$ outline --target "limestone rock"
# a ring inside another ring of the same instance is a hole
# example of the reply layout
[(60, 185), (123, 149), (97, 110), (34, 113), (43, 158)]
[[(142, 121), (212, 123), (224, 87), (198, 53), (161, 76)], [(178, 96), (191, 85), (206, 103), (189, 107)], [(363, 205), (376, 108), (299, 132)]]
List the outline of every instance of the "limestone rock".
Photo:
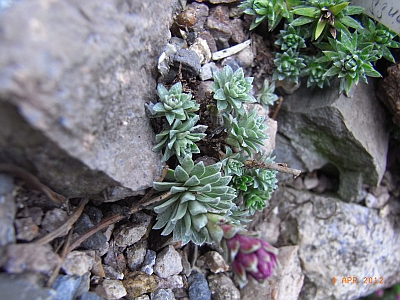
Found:
[(175, 275), (180, 273), (183, 269), (180, 256), (178, 252), (174, 248), (172, 245), (169, 245), (160, 252), (157, 256), (154, 268), (154, 273), (160, 277), (165, 278), (169, 276)]
[(3, 263), (2, 268), (7, 272), (16, 274), (26, 272), (37, 272), (45, 274), (50, 274), (58, 264), (60, 260), (59, 256), (53, 252), (51, 248), (48, 244), (44, 245), (40, 245), (31, 243), (33, 244), (9, 244), (5, 247), (0, 264)]
[[(295, 160), (300, 159), (303, 171), (311, 171), (319, 169), (329, 163), (337, 167), (340, 173), (340, 182), (339, 193), (345, 201), (355, 201), (358, 193), (363, 183), (373, 186), (378, 185), (382, 178), (386, 167), (386, 158), (388, 147), (388, 134), (385, 130), (385, 113), (381, 105), (374, 95), (374, 83), (371, 79), (369, 85), (360, 82), (355, 88), (353, 98), (347, 98), (343, 94), (339, 95), (337, 85), (333, 84), (331, 88), (309, 90), (303, 85), (296, 93), (286, 96), (277, 119), (278, 123), (278, 133), (288, 140), (290, 145), (279, 144), (277, 138), (276, 161), (286, 161), (291, 160), (285, 155), (289, 152), (295, 152)], [(297, 168), (296, 164), (289, 167)], [(293, 149), (288, 151), (287, 146)]]
[(213, 274), (207, 277), (212, 297), (213, 300), (240, 300), (241, 298), (239, 290), (237, 289), (235, 285), (229, 277), (222, 273), (218, 274)]
[(116, 280), (105, 279), (102, 283), (102, 284), (97, 286), (95, 290), (96, 293), (106, 299), (110, 300), (114, 300), (119, 299), (127, 295), (127, 292), (124, 287), (122, 283), (122, 281)]
[[(400, 263), (400, 255), (398, 250), (400, 243), (400, 235), (394, 224), (396, 216), (390, 215), (384, 217), (380, 216), (378, 211), (352, 203), (346, 203), (331, 197), (320, 209), (325, 210), (327, 204), (334, 203), (337, 207), (332, 217), (318, 218), (320, 212), (316, 211), (315, 203), (320, 202), (323, 197), (310, 193), (286, 188), (282, 198), (282, 203), (288, 203), (293, 194), (296, 198), (303, 194), (307, 194), (309, 200), (289, 211), (289, 215), (280, 226), (287, 229), (281, 232), (283, 240), (298, 245), (298, 255), (302, 263), (303, 272), (306, 277), (301, 299), (357, 299), (380, 289), (391, 286), (400, 280), (400, 272), (398, 267)], [(342, 284), (342, 279), (348, 276), (356, 276), (359, 284)], [(383, 277), (382, 284), (364, 284), (364, 277), (372, 280), (376, 277), (378, 281)], [(334, 276), (340, 284), (331, 284)]]
[(172, 0), (160, 1), (116, 1), (52, 1), (34, 0), (30, 1), (16, 1), (2, 13), (0, 21), (0, 106), (0, 161), (12, 162), (27, 169), (39, 177), (42, 182), (61, 194), (70, 198), (90, 195), (106, 201), (114, 201), (139, 192), (149, 187), (158, 176), (161, 169), (160, 155), (151, 151), (154, 144), (154, 135), (144, 109), (144, 103), (154, 100), (156, 93), (155, 68), (158, 56), (168, 37), (174, 6)]

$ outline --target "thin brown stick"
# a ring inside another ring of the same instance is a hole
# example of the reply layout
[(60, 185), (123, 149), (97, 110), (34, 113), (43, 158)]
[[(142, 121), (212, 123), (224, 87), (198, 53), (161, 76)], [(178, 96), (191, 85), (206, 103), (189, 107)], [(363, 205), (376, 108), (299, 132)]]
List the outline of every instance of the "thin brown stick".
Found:
[(89, 200), (86, 198), (82, 198), (78, 206), (74, 212), (70, 216), (66, 222), (61, 226), (60, 227), (34, 242), (36, 244), (45, 244), (50, 242), (61, 235), (63, 232), (69, 230), (78, 219), (82, 213), (85, 206), (88, 202)]
[[(97, 232), (106, 228), (111, 225), (120, 221), (127, 217), (126, 213), (120, 213), (109, 217), (103, 220), (98, 224), (89, 229), (85, 232), (77, 239), (70, 245), (68, 251), (71, 251), (76, 248), (84, 241), (91, 236)], [(149, 199), (152, 195), (154, 193), (154, 189), (151, 189), (138, 203), (131, 208), (128, 214), (129, 215), (133, 214), (141, 210), (150, 205), (166, 199), (172, 194), (169, 192), (163, 194), (150, 199)], [(167, 164), (163, 169), (163, 170), (160, 176), (157, 180), (157, 182), (163, 181), (168, 169)]]
[(60, 260), (57, 265), (53, 271), (52, 275), (51, 275), (46, 284), (47, 287), (51, 287), (53, 284), (58, 275), (64, 260), (65, 260), (65, 258), (69, 252), (69, 250), (68, 252), (70, 242), (72, 237), (72, 232), (73, 232), (72, 228), (71, 228), (68, 233), (66, 240), (65, 238), (63, 249), (60, 255)]
[(282, 163), (273, 163), (269, 164), (265, 163), (255, 160), (248, 160), (244, 162), (245, 167), (249, 168), (264, 169), (268, 169), (277, 171), (293, 175), (295, 178), (299, 176), (301, 174), (301, 170), (289, 168), (286, 164)]
[(273, 113), (271, 117), (271, 119), (275, 120), (282, 105), (283, 99), (284, 98), (280, 96), (278, 99), (277, 104), (274, 109)]
[(42, 192), (48, 196), (51, 200), (59, 204), (63, 204), (67, 199), (67, 198), (55, 192), (45, 185), (40, 182), (38, 178), (29, 172), (22, 168), (12, 164), (4, 163), (0, 163), (0, 172), (11, 174), (11, 175), (22, 179), (29, 185), (33, 188), (38, 190)]

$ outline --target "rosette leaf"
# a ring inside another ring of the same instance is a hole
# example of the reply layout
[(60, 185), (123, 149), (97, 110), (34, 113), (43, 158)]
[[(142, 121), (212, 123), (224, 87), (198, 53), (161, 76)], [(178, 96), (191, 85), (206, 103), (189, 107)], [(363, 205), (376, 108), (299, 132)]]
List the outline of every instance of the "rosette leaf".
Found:
[(277, 53), (274, 62), (276, 68), (273, 74), (272, 80), (285, 80), (292, 81), (298, 84), (299, 76), (305, 66), (303, 58), (299, 56), (299, 53), (290, 49), (283, 53)]
[(276, 36), (278, 38), (275, 42), (275, 44), (280, 46), (281, 50), (284, 51), (290, 49), (294, 51), (298, 51), (302, 48), (306, 48), (305, 40), (300, 33), (299, 29), (287, 24), (285, 24), (284, 29), (279, 31), (281, 32)]
[(243, 166), (243, 162), (247, 159), (239, 153), (233, 153), (232, 149), (230, 147), (226, 147), (226, 152), (224, 156), (221, 160), (223, 170), (225, 175), (230, 175), (228, 176), (236, 175), (240, 176), (242, 174)]
[(199, 147), (194, 143), (200, 140), (206, 136), (205, 131), (207, 128), (207, 126), (201, 125), (194, 126), (199, 119), (199, 115), (195, 115), (185, 121), (175, 120), (172, 125), (172, 127), (164, 130), (160, 133), (156, 135), (156, 139), (157, 145), (153, 149), (154, 153), (160, 151), (165, 147), (163, 156), (162, 161), (167, 161), (171, 156), (175, 154), (180, 162), (184, 157), (188, 155), (191, 157), (193, 153), (200, 153)]
[(361, 36), (360, 48), (367, 47), (370, 43), (374, 44), (374, 49), (378, 49), (378, 54), (394, 64), (395, 60), (389, 48), (399, 48), (400, 43), (394, 40), (396, 33), (388, 29), (387, 27), (380, 23), (376, 23), (364, 14), (363, 16), (362, 23), (366, 29)]
[(222, 166), (221, 163), (206, 166), (201, 162), (194, 164), (190, 156), (186, 156), (178, 166), (173, 170), (167, 170), (166, 182), (154, 182), (153, 186), (156, 191), (167, 192), (171, 194), (161, 203), (154, 207), (154, 210), (157, 214), (157, 221), (153, 228), (158, 229), (164, 228), (161, 235), (167, 235), (173, 232), (173, 239), (176, 241), (181, 241), (183, 245), (191, 241), (198, 245), (208, 242), (209, 243), (213, 241), (215, 232), (209, 232), (210, 226), (206, 227), (209, 221), (208, 214), (218, 215), (222, 218), (230, 214), (230, 210), (236, 205), (231, 201), (236, 197), (236, 191), (228, 185), (231, 179), (231, 176), (223, 176), (220, 171)]
[(257, 100), (268, 112), (269, 106), (273, 106), (275, 101), (279, 98), (276, 94), (274, 94), (275, 87), (275, 83), (274, 81), (270, 84), (268, 80), (269, 79), (265, 79), (262, 87), (260, 91), (257, 95)]
[(353, 84), (358, 84), (360, 78), (364, 83), (368, 83), (367, 76), (374, 77), (381, 77), (380, 73), (375, 70), (371, 62), (376, 61), (379, 57), (377, 50), (373, 50), (373, 44), (360, 49), (358, 32), (351, 33), (343, 31), (342, 30), (340, 42), (338, 39), (328, 39), (334, 51), (323, 51), (324, 56), (317, 60), (321, 63), (326, 62), (332, 62), (332, 66), (326, 71), (325, 76), (332, 76), (337, 75), (340, 79), (340, 93), (344, 90), (347, 96)]
[(256, 110), (254, 110), (250, 113), (246, 112), (242, 115), (237, 118), (233, 118), (230, 114), (223, 114), (224, 121), (224, 125), (227, 131), (227, 136), (225, 140), (226, 144), (237, 148), (240, 152), (245, 151), (251, 158), (252, 154), (252, 150), (255, 152), (259, 152), (259, 145), (263, 144), (262, 140), (268, 138), (264, 131), (266, 128), (264, 121), (265, 117), (257, 115)]
[(330, 85), (330, 78), (332, 77), (326, 76), (326, 70), (328, 70), (331, 63), (332, 62), (326, 62), (322, 63), (318, 62), (318, 58), (316, 57), (310, 57), (306, 59), (306, 66), (302, 71), (301, 76), (308, 76), (307, 81), (307, 87), (312, 88), (316, 87), (317, 86), (322, 89), (325, 85), (325, 87)]
[(199, 110), (199, 106), (194, 99), (192, 101), (192, 96), (189, 92), (188, 94), (182, 92), (182, 86), (181, 82), (177, 82), (168, 90), (162, 85), (158, 83), (157, 89), (157, 93), (161, 101), (153, 105), (147, 105), (150, 111), (151, 117), (165, 117), (170, 125), (176, 120), (185, 120), (189, 118), (189, 113), (194, 112)]
[(226, 66), (220, 71), (213, 72), (213, 77), (214, 81), (210, 87), (214, 93), (213, 97), (217, 103), (217, 110), (222, 111), (230, 112), (233, 110), (233, 115), (243, 114), (244, 112), (243, 102), (251, 103), (256, 102), (255, 98), (249, 93), (252, 88), (253, 77), (244, 77), (243, 69), (239, 68), (234, 73), (230, 66)]

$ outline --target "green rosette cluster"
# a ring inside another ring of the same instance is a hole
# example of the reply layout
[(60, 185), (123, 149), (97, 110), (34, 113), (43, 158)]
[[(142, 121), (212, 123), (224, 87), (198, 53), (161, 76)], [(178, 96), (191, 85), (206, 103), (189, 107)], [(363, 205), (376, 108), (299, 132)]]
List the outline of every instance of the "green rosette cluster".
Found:
[(213, 73), (214, 82), (212, 83), (210, 87), (214, 94), (213, 96), (217, 103), (217, 109), (220, 111), (231, 112), (232, 110), (235, 116), (244, 114), (245, 110), (243, 106), (243, 102), (252, 103), (256, 102), (256, 99), (249, 93), (252, 88), (253, 77), (244, 77), (243, 69), (239, 68), (234, 73), (230, 66), (225, 66), (221, 71), (217, 71)]
[(223, 176), (220, 170), (223, 164), (219, 163), (207, 166), (200, 162), (195, 165), (190, 156), (186, 156), (180, 165), (173, 170), (168, 170), (165, 182), (154, 182), (153, 186), (157, 191), (171, 193), (164, 202), (154, 207), (154, 210), (157, 214), (157, 221), (153, 228), (158, 229), (164, 228), (161, 235), (167, 235), (173, 232), (173, 239), (176, 241), (181, 241), (183, 245), (191, 241), (197, 245), (218, 240), (213, 229), (213, 222), (209, 222), (209, 215), (219, 215), (223, 218), (231, 214), (230, 210), (236, 206), (232, 201), (236, 196), (236, 190), (228, 186), (232, 176)]

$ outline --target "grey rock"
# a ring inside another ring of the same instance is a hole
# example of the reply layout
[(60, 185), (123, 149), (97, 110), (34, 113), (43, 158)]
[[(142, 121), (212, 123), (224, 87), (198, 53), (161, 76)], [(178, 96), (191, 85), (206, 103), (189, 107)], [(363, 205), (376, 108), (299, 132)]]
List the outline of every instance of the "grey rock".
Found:
[(114, 238), (116, 246), (120, 247), (124, 247), (129, 246), (139, 241), (146, 233), (149, 226), (152, 217), (142, 212), (137, 212), (131, 219), (133, 223), (124, 224), (114, 232)]
[(210, 62), (211, 58), (211, 52), (207, 42), (204, 39), (200, 38), (196, 38), (196, 39), (193, 44), (189, 47), (189, 49), (197, 54), (200, 60), (200, 64), (202, 65), (206, 63)]
[[(289, 145), (279, 144), (277, 138), (277, 145), (279, 145), (276, 149), (277, 161), (283, 161), (290, 162), (291, 158), (285, 155), (291, 152), (295, 153), (292, 168), (297, 168), (296, 161), (301, 160), (299, 167), (304, 171), (313, 171), (321, 168), (329, 163), (337, 167), (340, 173), (340, 182), (339, 193), (345, 201), (356, 201), (362, 183), (374, 186), (378, 185), (384, 173), (386, 166), (386, 158), (388, 146), (388, 134), (385, 129), (385, 113), (374, 92), (374, 81), (370, 79), (370, 84), (359, 83), (355, 88), (354, 98), (347, 98), (343, 94), (339, 95), (336, 82), (329, 88), (310, 90), (303, 85), (296, 93), (286, 96), (277, 119), (279, 133), (289, 141)], [(284, 149), (288, 147), (292, 149)]]
[(154, 268), (154, 273), (158, 276), (163, 278), (167, 278), (169, 276), (175, 275), (180, 273), (183, 269), (179, 253), (175, 250), (173, 246), (169, 245), (162, 250), (157, 256)]
[(74, 296), (80, 284), (81, 279), (79, 276), (63, 275), (58, 275), (52, 286), (53, 289), (57, 291), (57, 295), (55, 299), (58, 300), (70, 300), (74, 299)]
[(142, 240), (136, 243), (131, 246), (127, 247), (125, 254), (126, 254), (127, 265), (131, 271), (138, 271), (142, 265), (146, 255), (147, 245), (147, 239), (142, 239)]
[(254, 64), (254, 55), (253, 51), (251, 47), (246, 47), (237, 54), (235, 55), (235, 59), (239, 65), (243, 68), (248, 68), (253, 66)]
[(124, 275), (123, 273), (118, 271), (114, 268), (111, 266), (107, 265), (103, 265), (103, 268), (105, 275), (106, 278), (111, 279), (121, 280), (124, 279)]
[[(99, 250), (103, 248), (106, 244), (107, 243), (107, 239), (105, 235), (101, 232), (99, 231), (94, 234), (87, 239), (83, 242), (82, 242), (80, 246), (85, 249), (91, 250)], [(94, 225), (89, 216), (85, 213), (83, 213), (74, 225), (74, 231), (78, 234), (82, 234), (87, 230), (94, 226)]]
[[(301, 192), (291, 189), (286, 189), (282, 197), (282, 202), (290, 202), (286, 190), (296, 197), (301, 193), (306, 193), (311, 201), (298, 206), (290, 211), (285, 221), (281, 224), (281, 228), (285, 227), (286, 231), (281, 232), (283, 240), (293, 243), (298, 244), (298, 256), (302, 263), (302, 268), (307, 281), (302, 290), (303, 294), (312, 295), (311, 299), (355, 299), (392, 285), (400, 280), (400, 272), (398, 266), (400, 262), (400, 255), (397, 250), (400, 244), (400, 234), (393, 225), (397, 217), (393, 215), (381, 216), (378, 211), (352, 203), (345, 203), (332, 197), (328, 199), (323, 208), (329, 203), (334, 203), (337, 207), (332, 216), (324, 219), (318, 218), (313, 204), (325, 198), (308, 192)], [(333, 285), (331, 281), (334, 276), (341, 283), (343, 277), (357, 276), (359, 284), (337, 284)], [(363, 284), (364, 277), (383, 278), (383, 284)]]
[(187, 72), (193, 76), (198, 76), (200, 72), (201, 65), (200, 62), (200, 58), (197, 54), (196, 52), (186, 49), (179, 49), (173, 57), (173, 63), (175, 67), (179, 67), (181, 66), (183, 71)]
[(154, 266), (156, 261), (156, 252), (152, 250), (148, 249), (146, 252), (143, 263), (141, 269), (141, 271), (149, 275), (153, 274), (154, 270)]
[(104, 298), (97, 295), (96, 293), (92, 292), (87, 292), (85, 293), (84, 293), (77, 299), (82, 300), (104, 300)]
[(174, 294), (171, 289), (159, 289), (154, 292), (150, 294), (150, 299), (153, 300), (175, 300)]
[(32, 280), (27, 279), (26, 276), (16, 275), (12, 275), (4, 273), (0, 273), (0, 281), (1, 299), (14, 300), (30, 300), (34, 299), (47, 300), (52, 300), (56, 299), (56, 291), (52, 289), (40, 287), (37, 282), (32, 282)]
[(306, 176), (304, 179), (303, 184), (304, 182), (305, 189), (310, 190), (316, 188), (319, 184), (319, 179), (315, 176)]
[(39, 232), (39, 228), (30, 216), (26, 218), (22, 218), (16, 219), (14, 223), (16, 232), (16, 237), (18, 240), (27, 241), (31, 241), (36, 237), (37, 237)]
[(100, 223), (101, 219), (103, 218), (103, 214), (101, 210), (95, 207), (91, 206), (85, 206), (84, 213), (90, 218), (91, 222), (95, 225), (99, 223)]
[(165, 289), (174, 289), (172, 290), (183, 288), (184, 286), (184, 284), (182, 276), (178, 275), (173, 275), (166, 278), (158, 278), (158, 288)]
[[(235, 285), (229, 277), (223, 274), (214, 274), (207, 277), (207, 279), (213, 300), (240, 300), (241, 298), (239, 290), (237, 289)], [(245, 299), (250, 299), (248, 298), (242, 298)]]
[(144, 111), (143, 104), (154, 98), (156, 84), (154, 71), (161, 48), (165, 45), (174, 8), (172, 0), (147, 2), (139, 1), (101, 1), (91, 0), (83, 2), (63, 0), (44, 4), (40, 1), (15, 1), (12, 6), (2, 11), (0, 22), (0, 53), (0, 102), (2, 108), (0, 112), (0, 160), (13, 162), (37, 175), (42, 182), (61, 194), (70, 198), (90, 195), (101, 200), (114, 201), (141, 192), (150, 186), (161, 170), (160, 154), (151, 151), (154, 141), (154, 135)]
[(248, 39), (248, 33), (247, 35), (244, 31), (244, 26), (243, 21), (239, 18), (235, 18), (229, 21), (229, 26), (231, 30), (232, 34), (231, 39), (236, 43), (241, 43)]
[(139, 296), (134, 298), (134, 300), (150, 300), (150, 297), (146, 294)]
[[(43, 229), (49, 232), (51, 232), (57, 229), (62, 225), (65, 223), (68, 218), (68, 215), (66, 211), (58, 208), (54, 209), (46, 212), (41, 224)], [(59, 236), (65, 236), (68, 232), (68, 228), (65, 228), (67, 229)]]
[(225, 272), (229, 270), (229, 266), (225, 261), (221, 254), (216, 251), (208, 251), (203, 255), (199, 257), (196, 263), (196, 265), (200, 267), (204, 267), (209, 268), (211, 272), (216, 273)]
[(121, 273), (125, 270), (126, 266), (126, 259), (123, 253), (124, 248), (117, 247), (113, 240), (110, 241), (110, 246), (106, 254), (103, 259), (103, 263), (112, 267), (118, 272)]
[(210, 62), (205, 64), (201, 67), (199, 76), (202, 81), (208, 80), (213, 78), (213, 72), (217, 70), (218, 70), (214, 62)]
[(104, 298), (108, 300), (114, 300), (119, 299), (127, 295), (127, 293), (122, 283), (123, 282), (118, 280), (105, 279), (102, 283), (95, 288), (95, 293)]
[(90, 257), (87, 253), (80, 251), (71, 251), (65, 258), (62, 265), (62, 270), (66, 273), (64, 274), (71, 275), (82, 276), (86, 273), (90, 271), (94, 263), (94, 258)]
[(220, 5), (210, 9), (210, 12), (206, 23), (206, 27), (213, 37), (218, 47), (222, 49), (230, 47), (228, 42), (232, 35), (231, 29), (229, 25), (229, 7)]
[(196, 20), (195, 24), (193, 26), (193, 30), (198, 33), (200, 33), (204, 31), (204, 25), (207, 18), (209, 14), (209, 8), (206, 4), (194, 2), (188, 5), (188, 7), (190, 7), (194, 8), (195, 12)]
[(189, 276), (188, 281), (189, 287), (188, 292), (190, 300), (210, 300), (211, 298), (211, 292), (208, 285), (206, 278), (200, 273), (196, 271), (192, 271), (191, 275)]
[(14, 220), (16, 212), (16, 205), (14, 199), (13, 192), (14, 190), (13, 177), (2, 173), (0, 173), (0, 246), (3, 246), (9, 243), (14, 243), (15, 241)]
[(53, 252), (51, 248), (48, 244), (42, 245), (30, 243), (31, 244), (10, 244), (6, 245), (2, 256), (3, 269), (7, 272), (16, 274), (26, 272), (37, 272), (45, 274), (50, 274), (58, 264), (60, 260), (59, 256)]

